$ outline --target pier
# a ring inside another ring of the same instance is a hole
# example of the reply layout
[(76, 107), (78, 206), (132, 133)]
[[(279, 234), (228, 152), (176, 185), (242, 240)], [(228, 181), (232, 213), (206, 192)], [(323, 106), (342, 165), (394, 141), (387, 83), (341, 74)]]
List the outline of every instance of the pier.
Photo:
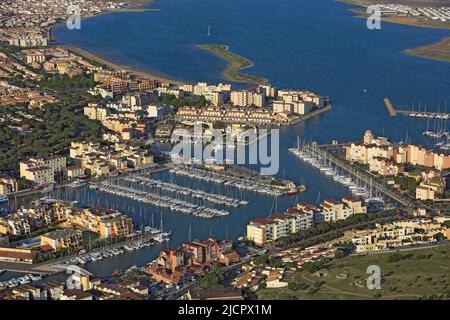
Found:
[[(163, 195), (153, 192), (148, 191), (141, 185), (142, 190), (108, 182), (103, 182), (98, 184), (91, 184), (90, 187), (103, 192), (113, 194), (118, 196), (132, 199), (138, 201), (165, 208), (169, 208), (173, 211), (192, 215), (196, 217), (207, 218), (213, 218), (228, 215), (229, 211), (220, 209), (216, 209), (196, 204), (170, 196)], [(205, 199), (204, 202), (209, 200)]]
[(418, 111), (402, 109), (396, 109), (389, 98), (385, 97), (383, 101), (388, 112), (390, 116), (394, 116), (401, 115), (420, 118), (427, 118), (446, 119), (450, 118), (450, 113), (444, 112), (436, 112), (422, 111)]
[(273, 179), (261, 176), (256, 172), (247, 168), (231, 165), (228, 169), (222, 170), (212, 170), (197, 166), (179, 166), (172, 169), (169, 172), (176, 175), (185, 176), (193, 179), (206, 181), (251, 192), (274, 196), (281, 196), (293, 188), (295, 188), (295, 184), (290, 181), (273, 180)]
[(170, 183), (159, 180), (149, 178), (144, 176), (139, 175), (134, 177), (129, 177), (126, 181), (134, 183), (144, 184), (158, 190), (167, 192), (181, 196), (188, 196), (194, 198), (203, 199), (207, 199), (214, 204), (218, 204), (233, 207), (238, 207), (239, 205), (248, 204), (247, 201), (225, 196), (223, 195), (212, 193), (197, 189), (194, 189), (190, 187), (184, 187), (174, 183)]
[(350, 174), (356, 178), (366, 183), (371, 184), (372, 188), (379, 191), (388, 197), (394, 200), (404, 206), (413, 206), (413, 201), (409, 198), (402, 194), (390, 188), (385, 186), (381, 183), (377, 181), (377, 177), (367, 172), (358, 169), (354, 166), (344, 160), (337, 157), (331, 153), (325, 148), (319, 147), (321, 146), (316, 146), (313, 150), (318, 154), (346, 172)]
[[(338, 154), (342, 151), (343, 145), (319, 145), (314, 144), (301, 147), (291, 148), (288, 150), (299, 158), (315, 166), (326, 175), (333, 177), (334, 180), (348, 186), (356, 196), (362, 196), (371, 199), (373, 196), (373, 191), (383, 194), (398, 203), (404, 206), (413, 207), (414, 203), (412, 199), (389, 187), (378, 181), (378, 177), (368, 172), (363, 171), (350, 163), (340, 158)], [(371, 187), (369, 191), (366, 187), (358, 186), (358, 182), (362, 182)], [(342, 172), (346, 174), (344, 175), (335, 172)]]

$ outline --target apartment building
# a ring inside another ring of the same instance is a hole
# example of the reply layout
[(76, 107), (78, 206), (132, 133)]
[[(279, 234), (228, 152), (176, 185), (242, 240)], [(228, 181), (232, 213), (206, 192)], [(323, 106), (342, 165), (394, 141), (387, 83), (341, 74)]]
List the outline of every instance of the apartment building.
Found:
[(449, 216), (444, 216), (431, 219), (421, 219), (413, 220), (395, 221), (389, 224), (376, 224), (374, 229), (350, 231), (345, 232), (341, 241), (351, 241), (355, 246), (355, 252), (360, 253), (367, 253), (392, 249), (407, 245), (419, 244), (434, 239), (437, 234), (441, 234), (447, 237), (450, 236), (450, 229), (444, 225), (445, 221), (450, 220)]
[(353, 161), (365, 164), (370, 164), (373, 170), (382, 174), (391, 174), (395, 175), (402, 171), (401, 166), (403, 164), (433, 168), (440, 170), (444, 170), (450, 168), (450, 155), (442, 153), (435, 152), (431, 149), (416, 145), (409, 144), (403, 145), (395, 145), (391, 143), (384, 137), (375, 137), (371, 131), (367, 130), (365, 133), (363, 142), (353, 143), (346, 146), (346, 160)]
[(69, 219), (68, 223), (72, 225), (77, 226), (85, 230), (88, 230), (98, 234), (101, 239), (119, 237), (126, 237), (133, 232), (133, 224), (132, 219), (117, 211), (103, 208), (93, 208), (89, 209), (84, 209), (74, 212)]
[(288, 236), (301, 230), (307, 229), (318, 223), (327, 222), (332, 222), (338, 220), (345, 219), (354, 214), (367, 213), (367, 208), (363, 200), (349, 196), (345, 196), (341, 202), (330, 198), (326, 199), (321, 203), (319, 208), (306, 202), (298, 202), (295, 208), (288, 208), (284, 214), (279, 213), (265, 218), (254, 218), (247, 226), (247, 238), (259, 246), (263, 246), (269, 242), (278, 240), (282, 237)]
[(368, 208), (365, 203), (361, 198), (353, 197), (352, 195), (348, 195), (342, 198), (342, 200), (343, 204), (348, 208), (352, 210), (353, 214), (364, 214), (368, 212)]
[(416, 187), (415, 194), (415, 198), (419, 200), (435, 200), (435, 198), (437, 198), (435, 189), (433, 187), (424, 185), (420, 185)]
[(101, 88), (103, 87), (95, 86), (97, 87), (90, 88), (87, 92), (92, 95), (97, 96), (95, 95), (100, 95), (103, 99), (107, 99), (109, 100), (113, 99), (114, 95), (114, 93), (106, 88)]
[(265, 105), (265, 98), (264, 94), (250, 91), (246, 90), (242, 90), (238, 91), (232, 91), (230, 97), (230, 98), (232, 105), (242, 107), (252, 106), (259, 107), (264, 107)]
[(116, 142), (114, 145), (101, 145), (97, 142), (79, 141), (81, 142), (72, 142), (70, 148), (70, 157), (79, 161), (81, 168), (85, 169), (85, 172), (93, 176), (102, 176), (110, 174), (113, 170), (125, 171), (129, 168), (140, 168), (146, 165), (153, 163), (153, 156), (149, 154), (147, 150), (142, 149), (129, 143)]
[(323, 108), (325, 105), (325, 101), (324, 97), (322, 97), (312, 92), (301, 90), (294, 90), (284, 89), (282, 90), (278, 90), (276, 99), (273, 102), (272, 108), (275, 113), (291, 113), (295, 114), (304, 115), (310, 112), (315, 108)]
[(103, 121), (109, 116), (109, 112), (107, 108), (103, 107), (101, 107), (96, 103), (88, 103), (88, 105), (84, 107), (84, 115), (86, 115), (89, 119), (94, 120)]
[(69, 228), (57, 230), (45, 234), (40, 237), (40, 246), (45, 249), (50, 248), (55, 251), (63, 249), (73, 250), (77, 250), (81, 249), (82, 245), (82, 231), (77, 229)]
[(42, 63), (46, 61), (46, 57), (43, 51), (41, 50), (25, 50), (21, 52), (24, 54), (26, 63), (29, 64), (38, 63)]
[(79, 166), (69, 166), (71, 167), (67, 167), (65, 171), (66, 177), (69, 179), (76, 179), (84, 176), (85, 174), (85, 169)]
[(396, 176), (400, 173), (404, 173), (404, 166), (400, 164), (398, 164), (393, 160), (386, 158), (378, 157), (374, 157), (368, 161), (369, 165), (369, 169), (371, 172), (375, 172), (376, 174), (384, 176)]
[(1, 247), (0, 250), (0, 261), (3, 262), (17, 263), (32, 264), (34, 258), (36, 254), (33, 250), (29, 249), (15, 248), (9, 248)]
[(45, 36), (39, 33), (22, 33), (24, 34), (20, 34), (12, 36), (9, 40), (9, 44), (12, 46), (25, 47), (44, 47), (48, 45), (48, 37)]
[(277, 240), (282, 237), (287, 236), (300, 230), (307, 229), (313, 225), (313, 214), (311, 213), (303, 212), (297, 209), (291, 209), (285, 214), (277, 214), (264, 218), (256, 218), (250, 221), (250, 222), (247, 226), (247, 239), (254, 241), (256, 245), (261, 246), (265, 245), (268, 242)]
[(325, 104), (325, 98), (313, 92), (305, 90), (280, 89), (277, 92), (277, 96), (283, 100), (287, 100), (291, 99), (294, 101), (302, 100), (304, 101), (313, 102), (317, 107), (322, 108)]
[(220, 83), (217, 85), (210, 85), (204, 82), (200, 82), (196, 84), (186, 84), (178, 87), (183, 92), (187, 92), (191, 94), (202, 96), (214, 106), (221, 106), (229, 97), (229, 93), (231, 90), (231, 84), (224, 84)]
[(0, 218), (0, 234), (13, 235), (20, 235), (29, 234), (31, 231), (64, 222), (69, 218), (73, 208), (73, 203), (62, 201), (54, 201), (49, 200), (43, 201), (32, 202), (30, 205), (21, 207), (16, 211)]
[(113, 94), (125, 94), (130, 92), (139, 90), (139, 82), (130, 78), (126, 73), (118, 72), (114, 72), (103, 70), (94, 73), (94, 79), (98, 84), (98, 86), (109, 91), (113, 92)]
[(265, 85), (260, 85), (256, 88), (256, 92), (262, 94), (266, 97), (270, 98), (274, 98), (276, 97), (278, 93), (277, 89), (269, 84)]
[(144, 106), (146, 106), (155, 101), (156, 97), (153, 93), (146, 92), (144, 93), (129, 93), (123, 96), (121, 100), (121, 104), (129, 108), (128, 110), (133, 111), (135, 111), (142, 110)]
[(172, 106), (166, 105), (149, 105), (146, 107), (147, 115), (149, 118), (153, 118), (157, 120), (159, 120), (165, 116), (170, 114), (172, 111)]
[(6, 195), (15, 192), (19, 191), (19, 187), (17, 179), (15, 179), (5, 174), (0, 174), (0, 196), (2, 195)]
[(272, 105), (273, 111), (276, 113), (282, 113), (295, 114), (304, 115), (310, 112), (314, 106), (315, 105), (311, 102), (299, 101), (281, 101), (275, 100)]
[(175, 116), (176, 120), (190, 123), (194, 123), (198, 121), (215, 123), (217, 121), (234, 124), (259, 125), (266, 125), (275, 124), (277, 120), (274, 113), (268, 109), (264, 108), (259, 108), (255, 109), (249, 108), (240, 108), (236, 107), (230, 108), (221, 108), (211, 107), (203, 108), (187, 107), (188, 106), (179, 108)]
[(155, 137), (161, 139), (170, 138), (173, 130), (174, 130), (174, 126), (169, 124), (160, 124), (162, 125), (158, 125), (155, 131)]
[(46, 159), (42, 158), (32, 158), (25, 160), (19, 161), (20, 176), (28, 180), (35, 182), (36, 184), (51, 183), (55, 182), (55, 174), (62, 173), (66, 166), (66, 157), (60, 156), (54, 156)]
[(145, 268), (145, 272), (151, 275), (153, 280), (160, 281), (165, 283), (178, 284), (184, 279), (190, 276), (195, 276), (202, 275), (211, 270), (213, 263), (218, 262), (226, 265), (240, 261), (240, 256), (233, 249), (233, 241), (217, 240), (210, 237), (207, 239), (184, 243), (181, 247), (164, 249), (160, 253), (158, 257), (155, 261), (148, 264)]

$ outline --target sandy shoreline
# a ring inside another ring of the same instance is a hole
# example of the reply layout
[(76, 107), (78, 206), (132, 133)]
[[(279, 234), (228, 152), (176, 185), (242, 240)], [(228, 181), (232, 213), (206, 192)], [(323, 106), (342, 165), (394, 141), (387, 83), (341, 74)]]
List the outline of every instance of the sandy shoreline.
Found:
[(219, 57), (227, 62), (228, 64), (227, 68), (222, 72), (224, 79), (228, 81), (252, 84), (264, 84), (268, 82), (268, 80), (262, 77), (243, 72), (242, 70), (255, 66), (251, 60), (231, 51), (230, 50), (229, 46), (222, 44), (199, 44), (195, 46)]
[(104, 58), (97, 54), (92, 53), (85, 50), (77, 47), (64, 45), (59, 45), (61, 46), (80, 56), (81, 56), (87, 60), (100, 65), (105, 66), (111, 69), (118, 71), (125, 71), (139, 77), (147, 78), (157, 80), (163, 82), (168, 82), (172, 84), (181, 85), (187, 83), (175, 79), (168, 76), (161, 75), (148, 71), (143, 70), (138, 68), (118, 64)]

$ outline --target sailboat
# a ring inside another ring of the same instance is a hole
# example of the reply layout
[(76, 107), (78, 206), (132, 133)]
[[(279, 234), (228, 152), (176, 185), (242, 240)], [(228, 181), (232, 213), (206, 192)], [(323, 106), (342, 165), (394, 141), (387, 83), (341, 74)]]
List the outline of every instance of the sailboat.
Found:
[(288, 190), (287, 195), (289, 196), (293, 196), (298, 194), (298, 192), (305, 192), (307, 189), (304, 183), (303, 176), (302, 176), (300, 181), (300, 185), (297, 186)]
[(172, 231), (164, 232), (163, 227), (163, 221), (162, 212), (161, 214), (160, 227), (160, 231), (154, 238), (155, 241), (160, 242), (160, 243), (169, 241), (169, 237)]

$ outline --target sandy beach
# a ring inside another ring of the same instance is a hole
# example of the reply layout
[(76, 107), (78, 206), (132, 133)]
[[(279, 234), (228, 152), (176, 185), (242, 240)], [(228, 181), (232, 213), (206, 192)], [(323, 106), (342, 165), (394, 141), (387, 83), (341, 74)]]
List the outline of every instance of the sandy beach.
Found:
[(125, 71), (137, 76), (145, 78), (154, 79), (163, 82), (167, 82), (172, 84), (181, 85), (187, 83), (172, 78), (168, 76), (162, 75), (136, 68), (128, 66), (117, 64), (110, 61), (104, 58), (97, 54), (92, 53), (80, 48), (76, 47), (61, 45), (64, 47), (76, 54), (91, 62), (104, 66), (117, 71)]

